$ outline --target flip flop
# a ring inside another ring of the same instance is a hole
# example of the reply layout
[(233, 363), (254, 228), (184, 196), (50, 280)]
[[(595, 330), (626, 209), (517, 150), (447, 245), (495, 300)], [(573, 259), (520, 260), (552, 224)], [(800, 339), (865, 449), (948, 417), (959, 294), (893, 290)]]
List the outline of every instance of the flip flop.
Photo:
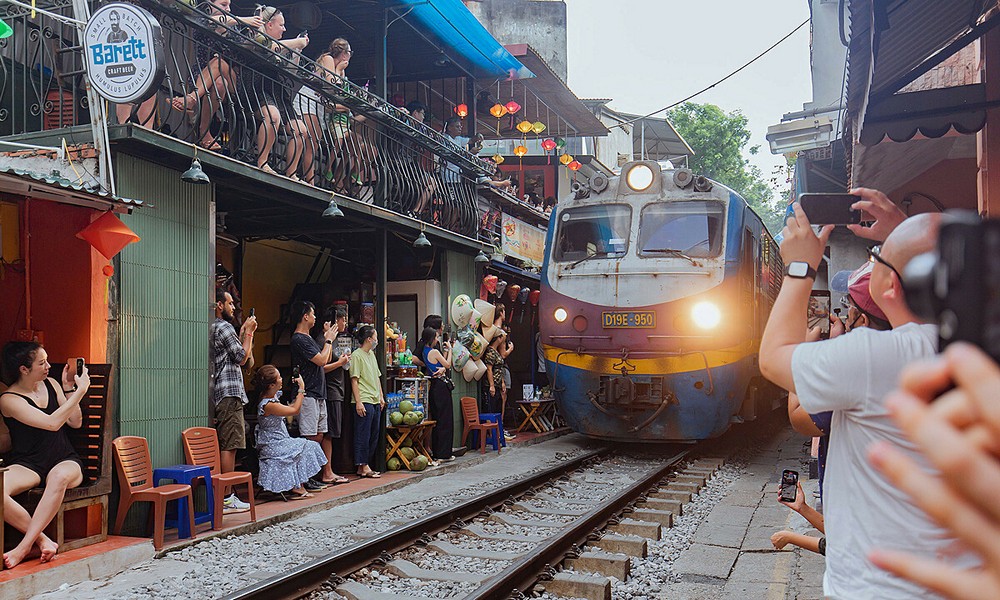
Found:
[(321, 480), (321, 483), (328, 485), (334, 485), (346, 483), (349, 483), (351, 480), (345, 477), (339, 477), (332, 480)]
[(307, 499), (315, 496), (311, 493), (307, 492), (300, 494), (292, 492), (291, 491), (290, 496), (290, 500), (298, 500)]
[(371, 472), (359, 474), (361, 478), (381, 478), (381, 474), (377, 472), (373, 471), (369, 471)]

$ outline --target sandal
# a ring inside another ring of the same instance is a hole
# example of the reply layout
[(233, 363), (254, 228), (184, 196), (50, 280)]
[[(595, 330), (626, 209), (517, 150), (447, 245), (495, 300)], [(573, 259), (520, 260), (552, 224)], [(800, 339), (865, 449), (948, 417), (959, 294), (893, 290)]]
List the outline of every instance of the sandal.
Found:
[(346, 483), (349, 483), (351, 480), (345, 477), (338, 476), (333, 479), (329, 480), (321, 480), (321, 483), (328, 485), (334, 485)]
[(290, 491), (290, 500), (299, 500), (306, 499), (314, 497), (312, 493), (305, 491), (301, 493), (293, 492), (295, 491)]
[(193, 113), (197, 107), (200, 100), (196, 92), (192, 92), (183, 96), (177, 96), (171, 99), (170, 105), (174, 110)]
[(363, 478), (381, 478), (381, 474), (377, 472), (373, 471), (370, 471), (366, 473), (360, 473), (359, 476)]
[(279, 175), (273, 168), (272, 169), (268, 163), (264, 163), (263, 165), (259, 165), (258, 168), (264, 172), (269, 174), (278, 176)]

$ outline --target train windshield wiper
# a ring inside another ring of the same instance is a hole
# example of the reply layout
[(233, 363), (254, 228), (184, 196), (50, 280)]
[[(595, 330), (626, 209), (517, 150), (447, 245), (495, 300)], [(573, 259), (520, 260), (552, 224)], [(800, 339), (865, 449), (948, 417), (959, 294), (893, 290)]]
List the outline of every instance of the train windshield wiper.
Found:
[(644, 248), (642, 252), (655, 253), (663, 253), (681, 257), (687, 260), (692, 264), (697, 266), (698, 264), (694, 259), (685, 253), (683, 251), (671, 248)]
[(607, 257), (610, 253), (607, 251), (601, 251), (593, 254), (590, 254), (570, 264), (566, 269), (571, 269), (585, 261), (595, 258), (602, 257)]

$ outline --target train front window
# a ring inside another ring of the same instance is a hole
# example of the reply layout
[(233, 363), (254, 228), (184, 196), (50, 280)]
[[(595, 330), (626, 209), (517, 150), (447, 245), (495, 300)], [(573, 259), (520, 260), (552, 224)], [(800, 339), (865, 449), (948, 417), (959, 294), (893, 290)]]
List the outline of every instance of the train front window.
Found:
[(641, 212), (639, 228), (639, 255), (644, 257), (673, 255), (688, 258), (706, 258), (718, 256), (721, 252), (723, 231), (724, 213), (724, 203), (712, 201), (676, 201), (655, 203), (646, 206)]
[(631, 223), (631, 208), (626, 205), (605, 205), (568, 209), (561, 213), (554, 258), (558, 261), (578, 261), (591, 257), (621, 257), (627, 252)]

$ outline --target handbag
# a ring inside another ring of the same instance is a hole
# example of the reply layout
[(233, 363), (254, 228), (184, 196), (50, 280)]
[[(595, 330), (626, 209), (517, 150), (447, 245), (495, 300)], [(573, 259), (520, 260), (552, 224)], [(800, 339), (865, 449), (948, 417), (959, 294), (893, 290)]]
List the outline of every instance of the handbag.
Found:
[(449, 391), (454, 391), (455, 387), (455, 384), (448, 374), (443, 376), (441, 376), (441, 380), (445, 383)]

